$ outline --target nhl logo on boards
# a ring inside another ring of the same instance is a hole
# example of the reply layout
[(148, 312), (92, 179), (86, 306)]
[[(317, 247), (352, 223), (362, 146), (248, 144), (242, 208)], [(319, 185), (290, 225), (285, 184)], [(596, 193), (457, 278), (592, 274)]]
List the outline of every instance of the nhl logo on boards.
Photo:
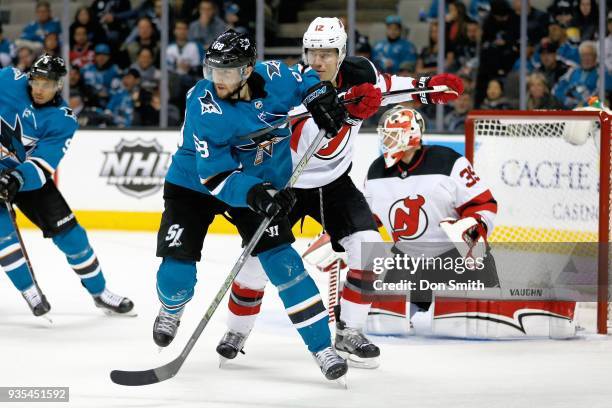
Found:
[(99, 176), (107, 178), (107, 184), (116, 186), (121, 192), (132, 197), (141, 198), (154, 194), (161, 189), (170, 161), (171, 153), (163, 151), (162, 147), (156, 140), (146, 141), (139, 138), (135, 140), (126, 140), (122, 139), (113, 151), (104, 152), (105, 159)]

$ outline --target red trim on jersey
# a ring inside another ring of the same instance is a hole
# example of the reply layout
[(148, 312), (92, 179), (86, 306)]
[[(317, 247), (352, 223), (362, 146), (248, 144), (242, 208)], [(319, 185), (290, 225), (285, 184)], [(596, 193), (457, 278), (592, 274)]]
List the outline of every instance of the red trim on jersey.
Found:
[(384, 225), (379, 217), (375, 214), (373, 214), (374, 220), (379, 228), (384, 226)]
[(490, 191), (491, 190), (487, 190), (472, 199), (456, 209), (457, 213), (462, 217), (472, 216), (481, 211), (490, 211), (497, 214), (497, 204), (492, 195)]
[(344, 124), (336, 136), (329, 140), (327, 144), (322, 148), (318, 150), (316, 154), (323, 156), (328, 156), (334, 153), (337, 148), (339, 147), (343, 140), (347, 135), (351, 128), (351, 125)]
[(382, 76), (385, 82), (387, 91), (390, 91), (392, 84), (392, 78), (390, 74), (384, 73), (380, 73)]
[(337, 76), (337, 83), (336, 88), (339, 89), (342, 87), (342, 83), (343, 79), (342, 77), (342, 73), (339, 69)]
[(415, 152), (415, 157), (413, 157), (410, 163), (408, 163), (409, 167), (405, 169), (401, 166), (403, 165), (407, 165), (401, 161), (398, 162), (398, 166), (401, 172), (402, 171), (410, 172), (417, 168), (422, 162), (424, 158), (425, 154), (428, 149), (425, 145), (423, 147)]
[(299, 119), (295, 121), (291, 124), (292, 129), (292, 133), (290, 141), (290, 149), (297, 153), (300, 138), (301, 138), (303, 128), (308, 118), (304, 119)]

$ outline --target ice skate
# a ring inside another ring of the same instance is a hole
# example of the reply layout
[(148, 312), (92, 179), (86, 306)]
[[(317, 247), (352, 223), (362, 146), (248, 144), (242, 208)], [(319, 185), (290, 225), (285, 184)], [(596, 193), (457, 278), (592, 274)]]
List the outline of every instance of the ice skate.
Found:
[(34, 316), (42, 317), (52, 323), (52, 321), (46, 314), (50, 311), (51, 307), (47, 300), (45, 295), (41, 291), (39, 287), (35, 284), (29, 288), (23, 291), (22, 294), (27, 303), (31, 310)]
[(129, 298), (118, 295), (111, 292), (106, 287), (101, 294), (93, 297), (96, 307), (103, 309), (104, 313), (108, 315), (113, 315), (136, 316), (136, 314), (133, 310), (134, 304)]
[(244, 345), (249, 335), (229, 330), (224, 335), (220, 341), (216, 349), (220, 359), (219, 362), (221, 368), (227, 361), (235, 358), (239, 352), (245, 354), (243, 350)]
[(180, 319), (184, 311), (184, 307), (175, 313), (171, 313), (162, 306), (157, 317), (156, 317), (153, 328), (153, 338), (155, 343), (160, 347), (167, 347), (173, 340), (176, 336), (180, 323)]
[[(335, 350), (331, 346), (312, 354), (319, 366), (322, 372), (328, 380), (337, 380), (346, 375), (348, 368), (347, 362), (337, 354)], [(345, 381), (338, 381), (345, 386)]]
[(346, 359), (351, 366), (358, 368), (366, 368), (371, 369), (379, 367), (378, 357), (380, 356), (380, 349), (366, 338), (361, 330), (347, 327), (343, 321), (336, 322), (336, 331), (335, 348), (339, 355)]

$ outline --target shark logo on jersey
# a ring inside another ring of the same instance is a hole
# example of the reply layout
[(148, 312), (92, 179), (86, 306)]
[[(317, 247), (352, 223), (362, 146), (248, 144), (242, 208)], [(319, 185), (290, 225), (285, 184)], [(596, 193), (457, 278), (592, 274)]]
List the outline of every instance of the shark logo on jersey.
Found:
[(198, 98), (200, 102), (201, 106), (201, 114), (209, 113), (213, 113), (221, 115), (222, 114), (222, 110), (213, 97), (210, 91), (206, 90), (204, 96)]
[(275, 74), (276, 75), (280, 77), (281, 77), (280, 68), (280, 62), (278, 61), (267, 61), (262, 63), (267, 66), (267, 73), (270, 80), (272, 80)]
[(24, 135), (21, 122), (19, 115), (15, 115), (15, 122), (12, 126), (1, 117), (0, 118), (0, 145), (1, 143), (0, 160), (8, 156), (12, 156), (22, 163), (26, 157), (26, 150), (22, 139)]
[(68, 107), (62, 107), (60, 108), (63, 112), (64, 111), (65, 116), (77, 121), (76, 115), (74, 114), (73, 110)]
[(245, 151), (256, 150), (254, 165), (260, 165), (264, 160), (264, 154), (270, 157), (274, 156), (273, 155), (273, 149), (274, 145), (286, 138), (284, 137), (273, 137), (272, 139), (257, 143), (254, 142), (249, 144), (239, 146), (235, 147), (240, 150)]
[(27, 76), (28, 75), (24, 73), (18, 69), (13, 67), (12, 69), (14, 74), (14, 80), (16, 81), (22, 78)]

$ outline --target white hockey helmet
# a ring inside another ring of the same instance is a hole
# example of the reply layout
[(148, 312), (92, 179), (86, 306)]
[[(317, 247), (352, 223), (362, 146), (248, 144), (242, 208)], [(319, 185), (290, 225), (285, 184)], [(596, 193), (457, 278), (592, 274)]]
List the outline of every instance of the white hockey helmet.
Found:
[(307, 64), (307, 50), (319, 48), (322, 49), (338, 49), (338, 61), (336, 71), (336, 75), (341, 64), (346, 56), (347, 44), (347, 34), (341, 19), (334, 17), (316, 17), (310, 24), (303, 36), (303, 61)]
[(388, 168), (396, 164), (404, 155), (408, 151), (419, 148), (421, 144), (422, 135), (425, 131), (425, 121), (419, 112), (413, 109), (400, 105), (396, 106), (385, 112), (379, 121), (377, 129), (384, 158), (386, 167)]

